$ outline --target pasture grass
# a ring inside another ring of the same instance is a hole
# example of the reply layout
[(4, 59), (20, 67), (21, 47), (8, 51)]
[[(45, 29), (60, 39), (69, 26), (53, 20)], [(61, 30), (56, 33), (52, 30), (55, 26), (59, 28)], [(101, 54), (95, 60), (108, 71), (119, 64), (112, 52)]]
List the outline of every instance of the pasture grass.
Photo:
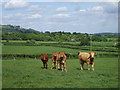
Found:
[(59, 47), (47, 46), (3, 46), (2, 49), (2, 53), (5, 54), (32, 54), (36, 55), (37, 54), (46, 53), (51, 54), (53, 52), (58, 51), (56, 52), (60, 52), (63, 51), (61, 52), (72, 53), (76, 53), (77, 54), (79, 50), (64, 48)]
[(53, 70), (50, 69), (51, 65), (51, 60), (49, 60), (49, 65), (48, 69), (44, 69), (40, 68), (43, 67), (42, 62), (39, 60), (30, 59), (12, 60), (3, 60), (2, 63), (2, 68), (3, 72), (2, 75), (3, 79), (2, 82), (3, 88), (118, 88), (118, 58), (110, 58), (106, 57), (108, 58), (95, 58), (95, 71), (90, 70), (89, 72), (87, 69), (87, 65), (85, 64), (84, 66), (85, 70), (81, 71), (80, 69), (79, 60), (77, 59), (67, 59), (67, 68), (68, 72), (62, 72), (58, 70), (53, 69)]
[[(40, 55), (42, 53), (52, 54), (52, 52), (66, 52), (64, 53), (69, 54), (73, 55), (73, 54), (77, 56), (77, 55), (79, 51), (84, 52), (91, 52), (87, 50), (76, 49), (66, 48), (61, 47), (49, 46), (12, 46), (4, 45), (6, 46), (2, 46), (2, 54), (7, 54), (22, 55)], [(118, 55), (118, 52), (107, 52), (103, 51), (105, 52), (101, 51), (93, 51), (96, 52), (98, 57), (99, 57), (99, 54), (104, 55), (104, 54), (109, 55), (109, 56), (115, 54), (113, 55)], [(110, 51), (112, 49), (113, 51), (113, 48), (110, 48)]]

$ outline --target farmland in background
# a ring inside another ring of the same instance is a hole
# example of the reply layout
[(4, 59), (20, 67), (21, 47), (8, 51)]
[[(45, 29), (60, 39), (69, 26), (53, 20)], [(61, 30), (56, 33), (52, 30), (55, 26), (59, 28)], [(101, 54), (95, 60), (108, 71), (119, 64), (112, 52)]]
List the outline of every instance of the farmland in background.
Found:
[[(3, 74), (2, 72), (3, 80), (3, 88), (35, 88), (117, 88), (118, 86), (118, 69), (119, 43), (118, 34), (112, 33), (101, 33), (95, 34), (79, 33), (73, 32), (75, 33), (65, 32), (48, 32), (50, 31), (43, 32), (39, 32), (32, 29), (25, 29), (18, 26), (7, 25), (3, 25), (2, 28), (3, 29), (2, 36), (2, 68)], [(67, 67), (68, 71), (67, 73), (58, 71), (59, 70), (50, 70), (51, 64), (51, 60), (52, 52), (56, 52), (65, 52), (67, 56)], [(89, 71), (87, 70), (87, 66), (85, 63), (85, 70), (83, 71), (80, 70), (79, 60), (78, 59), (78, 55), (77, 55), (79, 51), (84, 52), (90, 52), (92, 51), (97, 53), (97, 55), (95, 55), (95, 71)], [(49, 69), (47, 70), (42, 69), (42, 63), (40, 60), (40, 54), (43, 53), (47, 53), (49, 56)], [(55, 82), (56, 84), (52, 83)]]

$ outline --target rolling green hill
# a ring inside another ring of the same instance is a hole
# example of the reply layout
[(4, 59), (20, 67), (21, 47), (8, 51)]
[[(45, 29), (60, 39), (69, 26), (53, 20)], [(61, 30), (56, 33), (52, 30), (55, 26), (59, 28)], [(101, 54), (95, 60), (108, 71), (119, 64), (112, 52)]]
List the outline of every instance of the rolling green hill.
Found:
[(28, 29), (23, 28), (19, 26), (7, 25), (0, 25), (0, 30), (1, 28), (3, 32), (11, 32), (24, 33), (39, 33), (39, 32), (35, 30), (30, 28)]

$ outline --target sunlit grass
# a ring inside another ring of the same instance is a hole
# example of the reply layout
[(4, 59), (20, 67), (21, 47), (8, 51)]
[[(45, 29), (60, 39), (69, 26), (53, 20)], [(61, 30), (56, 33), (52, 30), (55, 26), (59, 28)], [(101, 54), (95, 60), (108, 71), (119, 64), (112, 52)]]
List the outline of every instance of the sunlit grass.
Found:
[(42, 62), (39, 60), (30, 59), (12, 60), (3, 60), (3, 74), (2, 72), (3, 78), (3, 88), (42, 88), (117, 88), (118, 86), (118, 59), (116, 58), (95, 58), (95, 71), (90, 70), (90, 71), (87, 70), (87, 66), (85, 63), (85, 70), (81, 71), (80, 69), (79, 60), (77, 59), (67, 59), (67, 68), (68, 72), (63, 72), (56, 70), (52, 70), (50, 69), (51, 65), (51, 60), (49, 60), (49, 65), (48, 70), (40, 68), (44, 66), (42, 66)]

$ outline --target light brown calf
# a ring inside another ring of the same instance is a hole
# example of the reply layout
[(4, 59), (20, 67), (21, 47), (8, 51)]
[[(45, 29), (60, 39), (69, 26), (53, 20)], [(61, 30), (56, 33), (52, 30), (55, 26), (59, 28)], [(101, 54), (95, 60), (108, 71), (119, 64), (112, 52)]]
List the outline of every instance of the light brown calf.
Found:
[(93, 52), (88, 53), (84, 52), (80, 52), (79, 51), (78, 56), (80, 60), (80, 66), (82, 71), (84, 69), (83, 65), (84, 67), (84, 63), (87, 63), (88, 67), (88, 70), (90, 70), (90, 63), (92, 65), (92, 69), (94, 72), (94, 55), (97, 53)]
[(52, 65), (51, 69), (57, 69), (57, 64), (59, 56), (59, 53), (57, 52), (53, 52), (52, 55)]
[(66, 71), (67, 73), (66, 64), (66, 56), (64, 52), (59, 52), (58, 67), (59, 70), (59, 68), (63, 70), (61, 71)]

